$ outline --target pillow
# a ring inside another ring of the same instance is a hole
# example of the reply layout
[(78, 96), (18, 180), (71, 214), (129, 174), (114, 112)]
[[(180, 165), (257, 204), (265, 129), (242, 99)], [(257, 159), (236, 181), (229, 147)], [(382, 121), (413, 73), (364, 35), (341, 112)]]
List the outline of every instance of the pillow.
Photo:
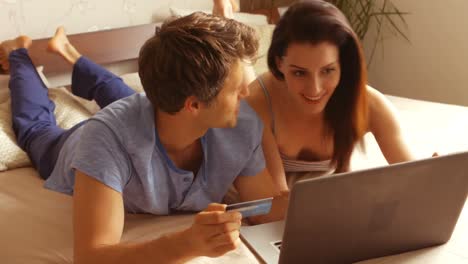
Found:
[(13, 167), (17, 167), (24, 166), (28, 165), (30, 162), (27, 156), (16, 144), (15, 137), (11, 125), (11, 116), (9, 94), (8, 83), (9, 79), (7, 75), (2, 75), (0, 81), (0, 149), (0, 171), (3, 171)]
[[(0, 171), (3, 171), (20, 167), (31, 166), (31, 163), (27, 155), (16, 143), (16, 137), (12, 128), (10, 99), (8, 85), (9, 77), (3, 74), (0, 79), (0, 167)], [(99, 109), (95, 102), (88, 101), (84, 99), (72, 95), (67, 88), (63, 87), (49, 89), (49, 97), (56, 104), (55, 113), (57, 124), (61, 127), (67, 129), (88, 118)], [(132, 73), (120, 76), (127, 84), (138, 92), (142, 91), (140, 81), (137, 73)], [(42, 68), (37, 68), (38, 72), (46, 85), (48, 84), (47, 80), (42, 73)]]
[[(16, 144), (16, 138), (12, 129), (11, 116), (11, 110), (9, 92), (8, 83), (9, 85), (9, 75), (1, 75), (0, 78), (0, 149), (0, 172), (8, 169), (30, 165), (30, 161), (28, 157)], [(48, 82), (43, 78), (42, 67), (37, 67), (36, 69), (45, 84)]]
[[(268, 23), (267, 17), (265, 15), (257, 14), (252, 14), (239, 12), (235, 12), (234, 15), (234, 19), (245, 24), (252, 25), (267, 25)], [(193, 13), (199, 11), (209, 14), (213, 13), (212, 12), (211, 10), (205, 10), (187, 9), (170, 7), (170, 12), (172, 16), (185, 16)]]
[(133, 72), (135, 73), (130, 73), (124, 74), (120, 76), (122, 79), (127, 85), (138, 93), (140, 93), (144, 92), (139, 76), (138, 72)]
[[(9, 89), (4, 89), (6, 84), (2, 83), (0, 90), (0, 143), (0, 171), (21, 167), (30, 166), (31, 163), (27, 155), (16, 143), (16, 137), (12, 128), (11, 111), (11, 102), (9, 94)], [(91, 113), (84, 108), (66, 88), (55, 88), (53, 89), (49, 89), (49, 96), (56, 104), (55, 114), (59, 126), (67, 129), (79, 122), (91, 116)]]

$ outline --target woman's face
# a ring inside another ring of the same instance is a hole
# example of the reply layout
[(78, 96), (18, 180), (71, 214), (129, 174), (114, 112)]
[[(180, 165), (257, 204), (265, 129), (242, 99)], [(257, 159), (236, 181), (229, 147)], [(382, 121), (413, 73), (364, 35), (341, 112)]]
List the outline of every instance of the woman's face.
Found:
[(290, 97), (305, 113), (313, 115), (320, 114), (324, 111), (326, 105), (336, 88), (340, 80), (341, 70), (339, 58), (339, 50), (337, 46), (329, 42), (322, 42), (317, 44), (303, 43), (291, 43), (288, 47), (283, 57), (277, 59), (278, 69), (283, 73)]

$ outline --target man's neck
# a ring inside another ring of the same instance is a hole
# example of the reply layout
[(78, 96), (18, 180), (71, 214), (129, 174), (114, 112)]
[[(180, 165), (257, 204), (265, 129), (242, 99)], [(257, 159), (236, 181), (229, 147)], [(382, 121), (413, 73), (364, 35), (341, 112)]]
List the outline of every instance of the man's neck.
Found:
[(163, 112), (158, 114), (158, 111), (155, 115), (156, 128), (160, 141), (169, 157), (176, 167), (185, 170), (192, 171), (194, 175), (196, 175), (202, 163), (203, 151), (200, 138), (206, 133), (207, 129), (199, 126), (201, 125), (192, 118), (183, 114), (179, 114), (171, 115)]

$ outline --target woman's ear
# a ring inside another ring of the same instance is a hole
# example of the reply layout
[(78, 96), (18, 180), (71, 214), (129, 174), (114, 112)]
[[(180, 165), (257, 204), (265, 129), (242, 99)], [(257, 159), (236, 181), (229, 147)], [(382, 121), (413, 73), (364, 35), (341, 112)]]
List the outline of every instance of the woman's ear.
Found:
[(283, 57), (277, 56), (276, 56), (275, 60), (276, 66), (279, 72), (280, 71), (284, 76), (284, 61)]

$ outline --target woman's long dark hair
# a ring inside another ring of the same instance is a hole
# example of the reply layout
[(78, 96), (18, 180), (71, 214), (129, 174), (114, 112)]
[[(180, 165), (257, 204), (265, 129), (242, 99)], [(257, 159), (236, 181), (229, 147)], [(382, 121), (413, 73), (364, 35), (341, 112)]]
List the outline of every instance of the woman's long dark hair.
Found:
[(279, 70), (276, 63), (276, 58), (283, 57), (290, 43), (306, 43), (317, 44), (325, 41), (335, 44), (339, 50), (339, 57), (341, 68), (341, 75), (339, 83), (325, 108), (325, 120), (327, 127), (333, 134), (334, 144), (332, 163), (336, 165), (336, 171), (340, 172), (347, 168), (355, 145), (361, 140), (367, 129), (367, 105), (366, 94), (367, 74), (363, 51), (359, 40), (343, 13), (332, 4), (319, 0), (312, 0), (293, 4), (282, 17), (275, 28), (272, 38), (272, 42), (268, 52), (268, 66), (273, 75), (280, 80), (284, 80), (284, 76)]

